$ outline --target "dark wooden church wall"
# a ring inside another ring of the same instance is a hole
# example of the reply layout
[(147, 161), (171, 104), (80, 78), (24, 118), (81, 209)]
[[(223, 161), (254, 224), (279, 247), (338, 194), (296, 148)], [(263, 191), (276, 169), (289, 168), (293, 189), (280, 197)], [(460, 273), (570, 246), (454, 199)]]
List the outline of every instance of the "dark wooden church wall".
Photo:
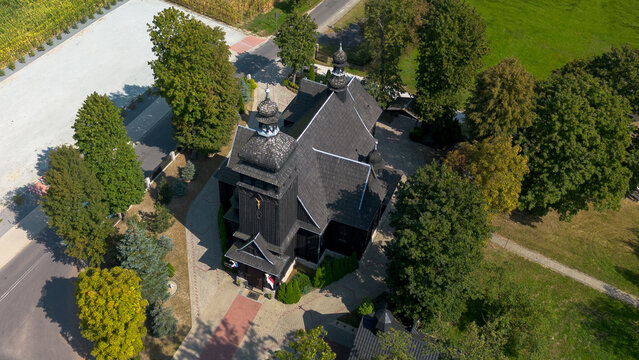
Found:
[(277, 244), (276, 200), (260, 194), (260, 208), (258, 211), (256, 199), (258, 193), (239, 187), (239, 207), (240, 231), (249, 235), (253, 235), (259, 232), (269, 242)]
[(295, 256), (299, 257), (306, 260), (316, 263), (319, 261), (319, 253), (318, 249), (319, 243), (319, 235), (310, 232), (300, 228), (296, 236)]
[(297, 178), (295, 178), (282, 197), (279, 203), (278, 212), (278, 218), (277, 241), (276, 245), (280, 245), (281, 241), (288, 235), (297, 217)]
[(344, 255), (349, 256), (354, 252), (356, 252), (359, 259), (361, 257), (370, 239), (370, 232), (332, 221), (328, 226), (324, 234), (324, 241), (322, 245), (322, 251), (328, 249)]
[(231, 198), (235, 189), (235, 186), (219, 181), (219, 190), (220, 200), (224, 210), (227, 211), (231, 206)]

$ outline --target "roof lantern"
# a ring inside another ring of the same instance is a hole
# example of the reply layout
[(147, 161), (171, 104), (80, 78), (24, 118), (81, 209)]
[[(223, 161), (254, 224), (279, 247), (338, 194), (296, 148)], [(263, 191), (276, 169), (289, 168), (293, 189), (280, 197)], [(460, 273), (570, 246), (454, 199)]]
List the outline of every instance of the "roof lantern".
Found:
[(329, 87), (332, 91), (337, 92), (344, 91), (348, 84), (348, 80), (344, 72), (344, 68), (347, 63), (347, 56), (340, 43), (339, 50), (334, 53), (333, 58), (333, 71), (329, 80)]
[(257, 116), (258, 126), (257, 133), (262, 136), (267, 137), (271, 137), (276, 135), (279, 133), (278, 122), (278, 118), (279, 110), (276, 103), (270, 100), (270, 89), (267, 88), (266, 91), (265, 99), (259, 103), (257, 108), (258, 112)]

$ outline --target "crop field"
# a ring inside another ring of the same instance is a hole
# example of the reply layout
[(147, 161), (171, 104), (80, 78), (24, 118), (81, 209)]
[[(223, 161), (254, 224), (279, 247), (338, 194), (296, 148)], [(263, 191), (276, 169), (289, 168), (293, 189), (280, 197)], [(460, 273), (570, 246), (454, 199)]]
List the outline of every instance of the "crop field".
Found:
[(0, 0), (0, 68), (14, 61), (40, 45), (89, 14), (93, 13), (101, 6), (106, 4), (108, 0)]
[(273, 4), (273, 0), (168, 0), (174, 3), (185, 7), (189, 9), (212, 18), (232, 25), (236, 25), (240, 23), (272, 8)]
[(487, 66), (494, 65), (503, 58), (511, 56), (518, 57), (530, 72), (539, 78), (545, 78), (551, 71), (576, 58), (589, 56), (603, 52), (613, 45), (617, 46), (629, 43), (639, 47), (639, 0), (467, 0), (484, 18), (487, 24), (487, 33), (491, 51), (485, 60)]

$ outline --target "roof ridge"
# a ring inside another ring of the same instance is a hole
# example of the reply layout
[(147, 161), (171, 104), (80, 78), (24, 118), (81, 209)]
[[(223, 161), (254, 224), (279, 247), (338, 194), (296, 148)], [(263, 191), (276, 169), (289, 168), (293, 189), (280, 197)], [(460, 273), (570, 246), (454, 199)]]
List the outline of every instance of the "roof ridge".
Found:
[(300, 142), (299, 141), (302, 137), (306, 131), (311, 125), (315, 119), (321, 112), (324, 107), (328, 102), (330, 100), (334, 93), (332, 91), (331, 93), (326, 99), (322, 105), (317, 111), (313, 117), (306, 126), (300, 135), (297, 137), (296, 142)]
[(320, 153), (330, 156), (336, 157), (345, 160), (353, 162), (367, 167), (370, 169), (371, 165), (367, 163), (352, 159), (339, 155), (325, 151), (312, 147), (313, 150)]

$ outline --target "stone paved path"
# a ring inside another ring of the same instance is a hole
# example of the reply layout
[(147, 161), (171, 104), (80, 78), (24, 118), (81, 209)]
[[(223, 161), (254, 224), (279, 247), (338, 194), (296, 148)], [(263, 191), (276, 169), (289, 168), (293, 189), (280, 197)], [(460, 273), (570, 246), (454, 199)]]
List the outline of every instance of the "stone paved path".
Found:
[(257, 302), (240, 295), (237, 295), (231, 306), (222, 320), (216, 329), (208, 344), (200, 356), (200, 360), (230, 360), (242, 341), (253, 320), (260, 309), (261, 303)]
[(507, 250), (558, 273), (571, 278), (585, 285), (629, 304), (639, 309), (639, 298), (633, 295), (627, 293), (615, 287), (567, 266), (520, 245), (498, 234), (493, 234), (491, 240), (492, 243), (502, 247)]

